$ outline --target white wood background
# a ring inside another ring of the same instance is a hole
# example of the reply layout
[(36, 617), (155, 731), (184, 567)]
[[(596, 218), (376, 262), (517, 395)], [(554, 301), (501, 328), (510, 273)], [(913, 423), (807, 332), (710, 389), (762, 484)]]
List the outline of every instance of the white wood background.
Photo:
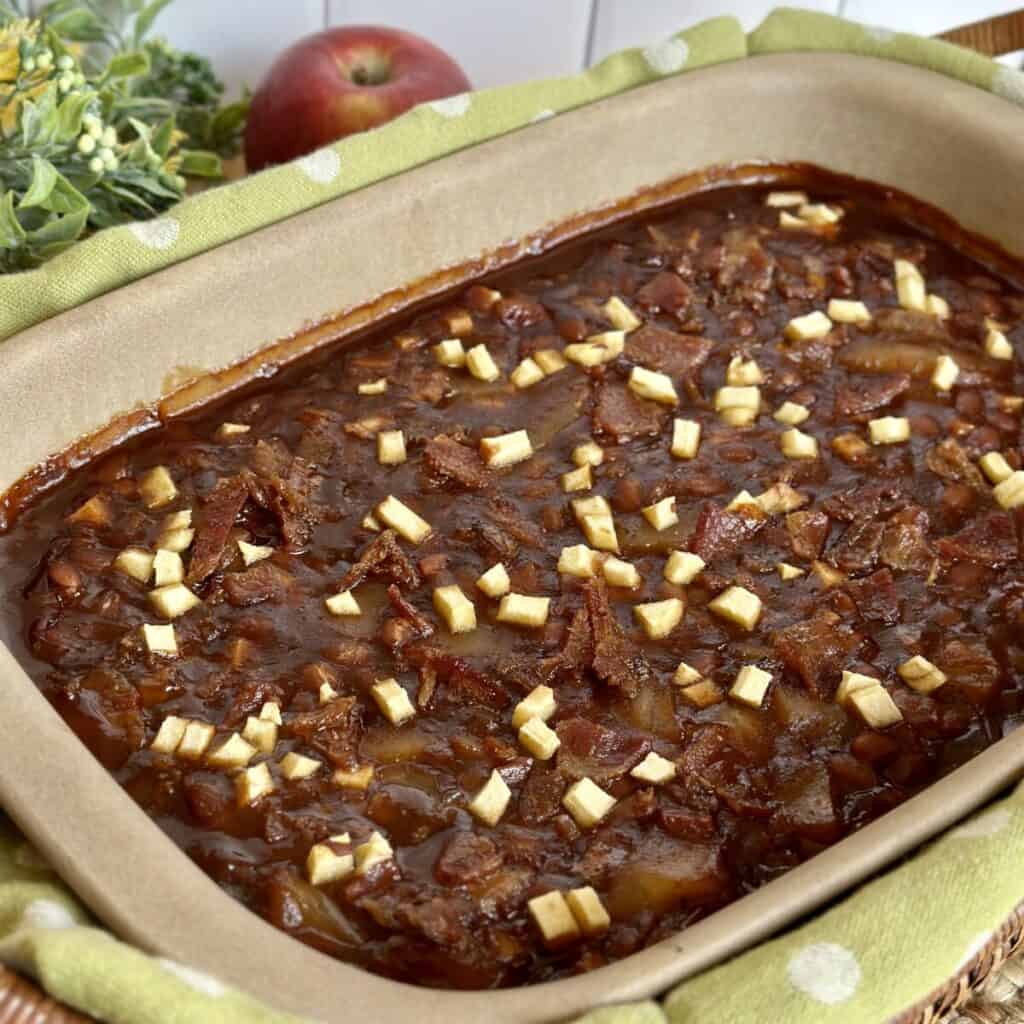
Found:
[[(476, 88), (573, 73), (617, 49), (652, 42), (706, 18), (727, 13), (737, 15), (748, 30), (777, 4), (761, 0), (176, 0), (159, 18), (155, 28), (177, 45), (206, 54), (235, 93), (245, 84), (254, 89), (276, 54), (295, 40), (330, 25), (385, 24), (419, 33), (449, 52), (462, 66)], [(896, 29), (932, 34), (1022, 5), (1011, 0), (797, 0), (801, 5)]]

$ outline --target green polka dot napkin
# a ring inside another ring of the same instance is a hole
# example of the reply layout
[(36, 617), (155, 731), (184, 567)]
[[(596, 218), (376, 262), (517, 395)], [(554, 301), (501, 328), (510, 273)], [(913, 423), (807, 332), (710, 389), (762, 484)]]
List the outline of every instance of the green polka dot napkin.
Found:
[[(664, 77), (749, 55), (807, 50), (853, 52), (920, 65), (968, 82), (1024, 106), (1024, 74), (951, 45), (808, 12), (784, 9), (774, 12), (747, 38), (734, 18), (714, 19), (647, 47), (617, 53), (582, 75), (461, 95), (416, 108), (389, 125), (335, 144), (294, 162), (187, 200), (159, 219), (103, 231), (34, 271), (0, 277), (0, 339), (132, 280), (375, 181), (543, 118)], [(680, 985), (661, 1000), (593, 1010), (576, 1024), (752, 1024), (763, 1021), (816, 1024), (883, 1021), (925, 999), (969, 962), (1024, 897), (1024, 792), (1023, 786), (903, 863), (800, 926)], [(51, 995), (101, 1021), (117, 1024), (267, 1024), (291, 1021), (189, 965), (148, 957), (97, 928), (67, 889), (12, 827), (0, 822), (0, 960), (37, 978)]]

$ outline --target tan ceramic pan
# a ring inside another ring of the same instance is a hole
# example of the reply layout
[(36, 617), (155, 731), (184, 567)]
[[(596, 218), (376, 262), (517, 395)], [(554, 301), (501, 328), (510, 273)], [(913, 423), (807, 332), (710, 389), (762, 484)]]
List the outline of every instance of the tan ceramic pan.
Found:
[[(331, 332), (295, 333), (334, 313), (366, 307), (350, 324), (455, 281), (463, 271), (437, 276), (438, 268), (462, 268), (490, 254), (491, 264), (518, 251), (513, 241), (548, 237), (553, 226), (706, 167), (756, 161), (804, 161), (897, 187), (950, 213), (960, 224), (1024, 256), (1024, 114), (1001, 99), (923, 70), (839, 54), (764, 57), (712, 68), (630, 92), (417, 169), (188, 261), (39, 326), (0, 346), (0, 491), (33, 466), (141, 403), (153, 407), (183, 374), (219, 370), (292, 335), (274, 358), (286, 358)], [(595, 1005), (650, 995), (768, 935), (856, 883), (985, 801), (1024, 769), (1024, 730), (1004, 740), (923, 794), (795, 870), (670, 940), (588, 976), (494, 994), (425, 992), (367, 974), (314, 952), (264, 923), (220, 891), (131, 802), (44, 701), (5, 646), (0, 651), (0, 802), (103, 921), (128, 940), (206, 970), (286, 1010), (328, 1021), (420, 1022), (538, 1022), (564, 1019)], [(166, 415), (195, 399), (196, 388), (159, 406)]]

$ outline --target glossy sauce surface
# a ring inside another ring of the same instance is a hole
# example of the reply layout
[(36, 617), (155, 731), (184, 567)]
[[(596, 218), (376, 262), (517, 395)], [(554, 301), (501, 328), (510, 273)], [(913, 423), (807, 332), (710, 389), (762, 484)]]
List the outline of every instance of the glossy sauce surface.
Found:
[[(24, 515), (4, 539), (5, 615), (22, 630), (24, 666), (69, 725), (172, 840), (236, 898), (299, 939), (370, 970), (424, 985), (479, 988), (529, 983), (596, 968), (668, 936), (791, 868), (949, 772), (1019, 724), (1024, 706), (1022, 509), (1003, 510), (977, 462), (994, 450), (1020, 470), (1024, 296), (1017, 287), (893, 216), (883, 198), (812, 175), (802, 187), (844, 213), (835, 227), (786, 231), (760, 188), (723, 188), (620, 226), (532, 264), (469, 290), (403, 325), (334, 351), (248, 396), (145, 437), (79, 473)], [(149, 749), (168, 715), (215, 725), (211, 753), (270, 701), (283, 710), (275, 748), (248, 763), (268, 762), (273, 792), (240, 805), (233, 771)], [(177, 657), (149, 653), (140, 627), (160, 622), (145, 585), (112, 566), (126, 546), (155, 551), (170, 513), (190, 508), (196, 534), (182, 558), (199, 605), (174, 620)], [(633, 590), (558, 572), (561, 549), (585, 542), (570, 501), (598, 494), (611, 504), (622, 558), (640, 573)], [(613, 329), (602, 306), (617, 295), (642, 319), (617, 359), (587, 370), (573, 364), (520, 391), (508, 379), (523, 357)], [(592, 885), (611, 918), (607, 931), (547, 948), (526, 906), (534, 896)], [(312, 886), (305, 865), (311, 846), (347, 832), (354, 847), (379, 831), (395, 853), (365, 874)], [(515, 705), (540, 684), (554, 689), (559, 750), (546, 762), (529, 756), (511, 722)], [(501, 561), (517, 594), (551, 598), (547, 624), (533, 629), (502, 623), (476, 579)], [(713, 402), (735, 355), (759, 366), (761, 412), (749, 427), (724, 423)], [(880, 730), (835, 697), (843, 670), (878, 678), (903, 718)], [(806, 342), (783, 337), (790, 319), (826, 309), (830, 298), (863, 300), (873, 317)], [(910, 260), (951, 310), (949, 318), (900, 308), (894, 283), (894, 260)], [(438, 363), (433, 347), (457, 329), (466, 349), (485, 344), (502, 374), (492, 383)], [(433, 527), (421, 544), (368, 528), (364, 518), (393, 494)], [(582, 828), (561, 803), (568, 787), (585, 776), (617, 801), (599, 824)], [(810, 410), (800, 429), (818, 440), (817, 458), (786, 458), (773, 412), (788, 400)], [(453, 637), (431, 603), (435, 588), (454, 584), (475, 604), (477, 629)], [(715, 616), (707, 604), (733, 584), (758, 595), (764, 610), (752, 631)], [(534, 455), (509, 469), (488, 469), (479, 440), (526, 429)], [(680, 623), (662, 640), (644, 635), (633, 606), (673, 598), (686, 605)], [(634, 365), (669, 375), (680, 399), (675, 409), (634, 395), (627, 382)], [(489, 827), (466, 807), (496, 769), (512, 794), (504, 815)], [(417, 714), (398, 727), (383, 716), (370, 688), (390, 676), (408, 693)], [(604, 450), (590, 490), (563, 492), (576, 446), (592, 440)], [(755, 497), (782, 482), (800, 496), (790, 512), (725, 508), (744, 489)], [(930, 660), (948, 679), (930, 694), (911, 689), (896, 670), (915, 654)], [(772, 674), (761, 706), (749, 707), (727, 693), (745, 665)], [(138, 485), (156, 465), (168, 467), (178, 496), (149, 510)], [(664, 579), (667, 556), (683, 549), (700, 554), (706, 567), (685, 587)], [(695, 459), (670, 454), (674, 416), (699, 421), (703, 434)], [(718, 700), (700, 708), (674, 679), (681, 661), (715, 685)], [(629, 774), (652, 750), (677, 766), (673, 780), (651, 786)], [(907, 417), (909, 441), (872, 446), (869, 419)], [(376, 434), (401, 429), (409, 457), (398, 466), (378, 463)], [(640, 509), (675, 496), (679, 522), (656, 531)], [(1015, 353), (1009, 360), (985, 354), (986, 319), (998, 322)], [(291, 751), (321, 763), (309, 779), (285, 779), (279, 763)], [(930, 383), (937, 355), (952, 355), (960, 374), (948, 393)], [(350, 588), (362, 614), (337, 618), (323, 602)], [(369, 767), (368, 789), (339, 785), (333, 775)], [(275, 549), (246, 568), (237, 540)], [(846, 434), (868, 443), (838, 452), (832, 440)], [(385, 394), (359, 394), (356, 386), (383, 378)], [(99, 517), (72, 514), (98, 495)], [(225, 441), (223, 422), (250, 427)], [(804, 571), (783, 581), (779, 562)]]

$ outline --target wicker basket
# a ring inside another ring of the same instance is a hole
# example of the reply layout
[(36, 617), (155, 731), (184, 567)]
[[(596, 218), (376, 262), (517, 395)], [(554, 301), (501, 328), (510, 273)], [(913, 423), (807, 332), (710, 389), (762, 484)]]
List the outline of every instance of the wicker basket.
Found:
[[(989, 942), (950, 982), (896, 1019), (892, 1024), (1024, 1024), (1024, 905), (1023, 901)], [(0, 1024), (87, 1024), (91, 1020), (57, 1003), (26, 979), (0, 966)], [(990, 56), (998, 56), (1024, 49), (1024, 9), (979, 21), (942, 33), (941, 38)]]

